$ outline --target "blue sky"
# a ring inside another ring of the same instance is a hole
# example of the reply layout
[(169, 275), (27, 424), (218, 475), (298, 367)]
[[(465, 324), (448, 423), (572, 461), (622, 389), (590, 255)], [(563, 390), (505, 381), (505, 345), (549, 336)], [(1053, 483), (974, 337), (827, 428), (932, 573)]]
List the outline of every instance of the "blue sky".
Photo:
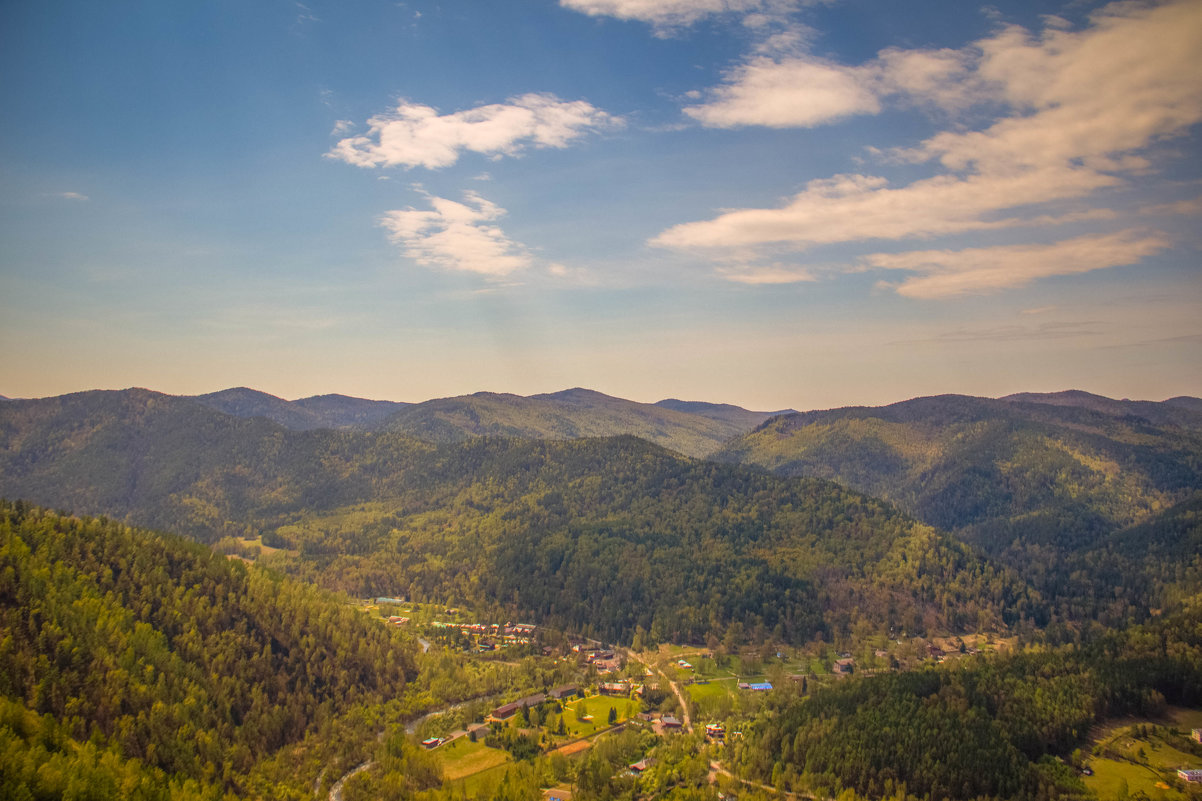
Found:
[(522, 2), (233, 2), (9, 3), (0, 6), (0, 312), (0, 394), (24, 397), (136, 385), (185, 395), (245, 384), (288, 398), (331, 392), (408, 401), (486, 390), (531, 394), (581, 385), (642, 402), (677, 396), (770, 409), (875, 404), (944, 391), (983, 395), (1079, 388), (1118, 397), (1202, 396), (1202, 169), (1200, 165), (1202, 3), (898, 3), (885, 0), (529, 0)]

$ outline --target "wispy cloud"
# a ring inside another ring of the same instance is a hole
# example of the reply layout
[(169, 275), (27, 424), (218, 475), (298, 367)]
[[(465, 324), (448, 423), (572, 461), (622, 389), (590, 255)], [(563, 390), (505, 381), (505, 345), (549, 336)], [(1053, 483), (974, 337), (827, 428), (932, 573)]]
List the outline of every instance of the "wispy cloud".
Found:
[(560, 6), (594, 16), (607, 16), (625, 20), (635, 20), (652, 24), (661, 35), (678, 27), (690, 25), (706, 17), (721, 15), (742, 15), (746, 23), (752, 26), (763, 24), (764, 19), (778, 17), (802, 5), (813, 4), (795, 0), (560, 0)]
[(1170, 243), (1163, 234), (1122, 231), (1115, 234), (1083, 236), (1047, 245), (1018, 245), (958, 250), (935, 250), (869, 255), (863, 260), (872, 268), (918, 273), (897, 284), (884, 283), (902, 295), (915, 298), (934, 299), (967, 294), (978, 294), (1026, 285), (1040, 278), (1081, 273), (1135, 263), (1167, 247)]
[(359, 167), (397, 166), (436, 169), (453, 165), (465, 150), (493, 157), (516, 156), (528, 148), (564, 148), (587, 132), (612, 128), (622, 124), (621, 118), (609, 114), (582, 100), (564, 101), (554, 95), (532, 93), (513, 98), (505, 103), (487, 105), (443, 115), (431, 106), (402, 101), (392, 113), (374, 116), (368, 120), (369, 134), (342, 139), (325, 155)]
[(505, 215), (505, 210), (473, 192), (467, 192), (463, 203), (434, 196), (428, 197), (431, 208), (427, 210), (410, 209), (390, 211), (381, 216), (380, 224), (389, 231), (391, 239), (401, 246), (405, 255), (420, 265), (448, 270), (474, 273), (497, 279), (530, 266), (532, 259), (525, 247), (509, 239), (494, 221)]
[(1095, 321), (1058, 321), (1044, 323), (1035, 326), (1021, 325), (1006, 325), (976, 328), (962, 327), (943, 332), (931, 337), (891, 342), (890, 345), (941, 344), (956, 342), (983, 342), (1044, 341), (1054, 339), (1066, 339), (1087, 336), (1096, 336), (1104, 331), (1105, 327)]
[(1202, 216), (1202, 197), (1179, 201), (1142, 208), (1141, 213), (1150, 216), (1169, 215)]
[(53, 193), (51, 196), (63, 199), (77, 201), (87, 201), (91, 198), (84, 194), (72, 191), (67, 192)]
[(717, 274), (728, 281), (750, 285), (774, 285), (816, 281), (817, 279), (813, 273), (805, 268), (789, 266), (747, 266), (743, 267), (722, 267), (717, 269)]

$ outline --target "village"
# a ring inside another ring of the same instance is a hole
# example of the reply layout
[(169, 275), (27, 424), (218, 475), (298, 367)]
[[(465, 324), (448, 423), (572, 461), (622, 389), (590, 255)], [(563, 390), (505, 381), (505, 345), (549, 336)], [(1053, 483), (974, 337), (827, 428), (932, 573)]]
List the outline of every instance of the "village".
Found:
[[(711, 782), (732, 781), (721, 766), (725, 747), (742, 736), (741, 724), (753, 718), (773, 692), (802, 696), (818, 686), (856, 675), (898, 670), (926, 662), (938, 662), (1004, 647), (1008, 644), (975, 637), (912, 641), (879, 639), (857, 650), (825, 647), (785, 651), (774, 648), (731, 652), (720, 645), (664, 645), (640, 652), (519, 622), (485, 622), (456, 606), (410, 603), (403, 599), (380, 597), (365, 602), (363, 607), (387, 625), (407, 630), (427, 648), (439, 647), (489, 660), (541, 659), (571, 681), (502, 699), (487, 707), (479, 703), (427, 716), (414, 731), (415, 738), (438, 762), (447, 780), (469, 795), (496, 780), (514, 763), (537, 757), (555, 762), (579, 758), (603, 739), (621, 736), (634, 749), (620, 772), (632, 780), (657, 771), (657, 754), (675, 737), (689, 738), (698, 760), (703, 759)], [(572, 788), (556, 784), (546, 795), (568, 801)]]
[[(413, 734), (422, 747), (436, 760), (448, 782), (470, 797), (498, 781), (514, 764), (535, 758), (555, 767), (550, 773), (569, 775), (565, 760), (578, 761), (603, 741), (620, 742), (627, 759), (614, 768), (624, 780), (650, 786), (680, 774), (681, 765), (663, 763), (691, 753), (694, 774), (703, 763), (708, 779), (730, 797), (740, 791), (740, 782), (724, 766), (725, 751), (742, 738), (742, 727), (752, 720), (774, 694), (804, 697), (817, 688), (855, 676), (907, 670), (1009, 649), (1014, 641), (985, 635), (920, 638), (871, 638), (863, 642), (817, 643), (801, 648), (727, 649), (718, 644), (668, 645), (639, 651), (516, 622), (481, 622), (456, 607), (379, 597), (364, 605), (384, 623), (410, 632), (427, 647), (442, 647), (490, 661), (540, 660), (571, 680), (441, 714), (428, 715)], [(1077, 769), (1093, 786), (1108, 787), (1121, 767), (1113, 744), (1077, 763)], [(1175, 765), (1157, 764), (1187, 786), (1202, 783), (1202, 768), (1188, 762), (1186, 753)], [(560, 780), (544, 791), (544, 798), (571, 801), (573, 786)], [(1202, 743), (1202, 728), (1185, 729)]]

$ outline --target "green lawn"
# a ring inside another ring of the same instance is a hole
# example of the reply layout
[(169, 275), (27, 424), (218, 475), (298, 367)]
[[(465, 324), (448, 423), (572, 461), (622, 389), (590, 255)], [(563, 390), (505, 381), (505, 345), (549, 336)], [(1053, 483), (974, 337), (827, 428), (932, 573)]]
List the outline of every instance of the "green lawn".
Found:
[(1185, 798), (1182, 794), (1172, 789), (1166, 790), (1156, 786), (1161, 780), (1159, 775), (1147, 767), (1100, 757), (1094, 757), (1089, 760), (1089, 766), (1094, 772), (1094, 776), (1083, 776), (1083, 781), (1089, 789), (1096, 793), (1101, 801), (1114, 801), (1122, 796), (1121, 789), (1125, 781), (1128, 796), (1142, 791), (1149, 799), (1169, 801), (1178, 801)]
[[(1106, 729), (1097, 740), (1106, 755), (1091, 757), (1087, 763), (1095, 774), (1084, 778), (1086, 785), (1104, 801), (1123, 797), (1125, 788), (1127, 796), (1142, 792), (1155, 801), (1177, 801), (1186, 797), (1181, 792), (1164, 787), (1164, 773), (1174, 773), (1178, 767), (1202, 765), (1202, 760), (1176, 748), (1162, 737), (1157, 725), (1165, 721), (1143, 721), (1134, 724), (1129, 720)], [(1202, 720), (1202, 711), (1175, 709), (1171, 713), (1173, 725), (1180, 729), (1188, 729), (1193, 721)], [(1138, 726), (1147, 726), (1147, 736), (1139, 736)]]
[[(639, 702), (622, 697), (600, 696), (592, 696), (569, 704), (564, 708), (563, 717), (567, 734), (572, 737), (586, 737), (609, 727), (608, 714), (611, 707), (616, 709), (618, 723), (628, 719), (627, 710), (628, 702), (634, 712), (639, 711)], [(593, 716), (591, 721), (583, 722), (577, 720), (576, 710), (583, 706), (585, 714)]]
[(508, 767), (508, 763), (502, 763), (494, 767), (483, 770), (460, 779), (448, 782), (452, 788), (461, 792), (468, 798), (472, 798), (478, 795), (491, 795), (502, 779)]

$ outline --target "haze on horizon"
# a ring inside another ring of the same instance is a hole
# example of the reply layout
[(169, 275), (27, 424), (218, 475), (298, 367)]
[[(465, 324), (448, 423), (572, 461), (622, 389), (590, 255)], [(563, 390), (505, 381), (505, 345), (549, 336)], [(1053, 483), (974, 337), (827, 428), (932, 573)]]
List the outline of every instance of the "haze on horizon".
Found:
[(0, 102), (0, 394), (27, 398), (130, 385), (185, 395), (244, 385), (290, 399), (327, 393), (412, 402), (484, 390), (529, 395), (580, 386), (644, 403), (672, 397), (766, 409), (874, 405), (948, 392), (987, 396), (1076, 388), (1120, 399), (1202, 395), (1202, 159), (1201, 4), (1189, 0), (905, 5), (876, 0), (546, 0), (521, 6), (455, 2), (151, 5), (128, 11), (75, 1), (0, 7)]

